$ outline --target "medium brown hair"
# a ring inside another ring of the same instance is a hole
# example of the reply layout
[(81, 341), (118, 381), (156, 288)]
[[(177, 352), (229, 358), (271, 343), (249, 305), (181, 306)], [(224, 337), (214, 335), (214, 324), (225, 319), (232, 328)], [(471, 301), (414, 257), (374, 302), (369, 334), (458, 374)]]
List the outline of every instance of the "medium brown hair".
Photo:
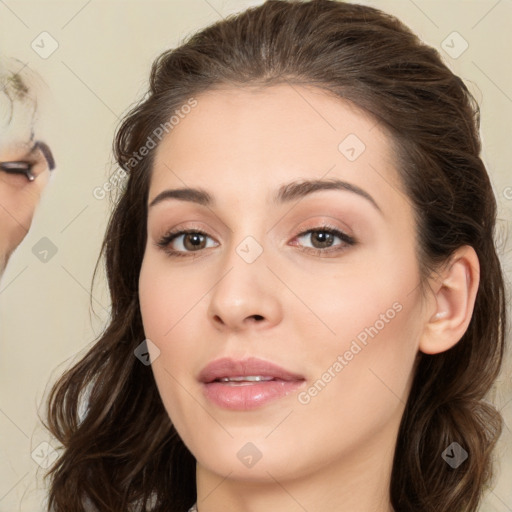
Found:
[[(484, 487), (493, 475), (491, 453), (502, 429), (502, 417), (485, 398), (502, 367), (506, 321), (504, 280), (494, 241), (496, 202), (485, 166), (480, 157), (479, 107), (462, 80), (445, 65), (436, 50), (426, 45), (397, 19), (374, 8), (329, 0), (295, 1), (269, 0), (264, 4), (211, 25), (160, 56), (152, 66), (148, 95), (126, 115), (115, 136), (114, 151), (118, 163), (130, 175), (112, 214), (102, 247), (112, 305), (111, 320), (91, 350), (56, 382), (48, 401), (48, 428), (63, 447), (63, 454), (50, 470), (49, 510), (60, 511), (83, 510), (86, 503), (101, 511), (122, 510), (184, 512), (196, 501), (195, 459), (179, 437), (161, 401), (150, 366), (144, 366), (134, 355), (134, 350), (144, 339), (138, 295), (138, 280), (146, 242), (147, 201), (154, 151), (136, 163), (132, 160), (149, 136), (189, 99), (220, 86), (267, 86), (283, 83), (316, 86), (367, 111), (389, 131), (395, 150), (402, 183), (416, 216), (418, 259), (423, 278), (430, 275), (462, 245), (472, 245), (480, 261), (480, 282), (473, 313), (467, 332), (451, 350), (435, 355), (421, 354), (398, 434), (390, 488), (391, 502), (397, 512), (476, 512)], [(456, 469), (449, 466), (440, 455), (454, 441), (467, 451), (470, 457)], [(88, 408), (81, 418), (79, 409), (88, 389)]]

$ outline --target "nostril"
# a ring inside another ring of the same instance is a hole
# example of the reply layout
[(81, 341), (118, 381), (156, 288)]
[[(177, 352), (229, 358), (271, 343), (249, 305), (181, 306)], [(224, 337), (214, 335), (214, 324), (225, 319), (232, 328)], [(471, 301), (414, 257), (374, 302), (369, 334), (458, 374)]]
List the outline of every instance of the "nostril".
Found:
[(252, 317), (256, 320), (261, 321), (259, 320), (263, 320), (263, 316), (259, 315), (253, 315)]

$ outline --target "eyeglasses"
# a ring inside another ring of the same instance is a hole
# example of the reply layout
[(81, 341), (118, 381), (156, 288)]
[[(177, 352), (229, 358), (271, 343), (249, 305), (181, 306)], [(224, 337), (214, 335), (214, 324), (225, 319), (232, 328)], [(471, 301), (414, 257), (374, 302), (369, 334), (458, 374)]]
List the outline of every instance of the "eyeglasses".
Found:
[(37, 177), (32, 174), (32, 170), (33, 164), (26, 162), (0, 162), (0, 170), (12, 174), (25, 174), (28, 180), (32, 182)]
[[(30, 182), (34, 181), (38, 177), (33, 174), (33, 169), (37, 164), (25, 161), (9, 161), (7, 162), (0, 162), (0, 170), (9, 174), (24, 174)], [(30, 152), (31, 153), (37, 150), (40, 150), (46, 160), (49, 170), (52, 171), (55, 167), (55, 161), (50, 149), (46, 143), (38, 141), (34, 145)]]

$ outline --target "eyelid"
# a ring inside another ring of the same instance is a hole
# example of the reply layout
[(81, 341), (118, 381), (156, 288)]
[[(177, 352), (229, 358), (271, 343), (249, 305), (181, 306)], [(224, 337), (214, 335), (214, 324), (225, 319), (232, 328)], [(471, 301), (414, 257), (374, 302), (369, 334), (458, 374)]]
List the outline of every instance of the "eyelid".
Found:
[(206, 224), (206, 228), (202, 227), (197, 224), (187, 224), (187, 222), (183, 222), (178, 224), (174, 227), (165, 231), (159, 238), (161, 240), (172, 235), (180, 235), (184, 233), (192, 232), (196, 232), (207, 236), (211, 238), (215, 237), (210, 233), (216, 231)]
[(321, 231), (331, 231), (338, 232), (342, 234), (348, 238), (353, 238), (343, 229), (324, 221), (319, 221), (312, 226), (304, 229), (299, 232), (295, 237), (301, 236), (310, 232)]

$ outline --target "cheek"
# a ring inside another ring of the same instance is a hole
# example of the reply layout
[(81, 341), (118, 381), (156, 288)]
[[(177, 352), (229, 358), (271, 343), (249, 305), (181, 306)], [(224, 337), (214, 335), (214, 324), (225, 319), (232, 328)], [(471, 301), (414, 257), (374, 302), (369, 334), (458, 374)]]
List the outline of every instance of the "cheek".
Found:
[[(27, 233), (30, 227), (35, 206), (35, 201), (28, 197), (22, 197), (18, 194), (12, 194), (10, 190), (6, 191), (1, 190), (0, 193), (0, 226), (2, 226), (0, 237), (0, 250), (4, 253), (10, 254), (22, 241)], [(0, 182), (0, 188), (3, 186)]]
[[(159, 351), (158, 357), (151, 366), (161, 396), (169, 414), (173, 419), (183, 417), (176, 409), (187, 403), (187, 397), (182, 396), (183, 390), (182, 386), (191, 379), (193, 368), (197, 368), (197, 360), (208, 346), (208, 328), (207, 324), (208, 290), (212, 287), (207, 278), (183, 269), (175, 269), (165, 256), (150, 249), (142, 264), (139, 280), (139, 300), (145, 337), (157, 346)], [(182, 399), (176, 400), (179, 395)]]
[[(357, 264), (348, 266), (323, 277), (323, 279), (309, 278), (293, 284), (295, 290), (301, 290), (300, 294), (316, 318), (317, 331), (323, 340), (322, 345), (342, 352), (349, 349), (352, 341), (357, 340), (362, 347), (369, 348), (372, 340), (386, 339), (388, 345), (410, 337), (404, 331), (405, 325), (417, 304), (418, 298), (414, 292), (418, 277), (416, 262), (411, 250), (410, 257), (405, 257), (401, 260), (394, 254), (394, 262), (385, 258), (362, 258)], [(311, 345), (311, 357), (320, 356), (322, 352), (318, 350), (318, 346)], [(303, 321), (303, 315), (293, 318), (299, 322)], [(373, 348), (380, 350), (378, 343), (371, 343)], [(311, 324), (308, 332), (313, 333)], [(292, 282), (290, 277), (287, 282)]]
[(5, 181), (0, 180), (0, 204), (5, 216), (11, 219), (2, 225), (8, 225), (20, 224), (28, 230), (30, 226), (36, 207), (40, 200), (42, 192), (49, 180), (48, 171), (39, 175), (33, 182), (29, 183), (24, 176), (19, 175), (5, 176), (1, 176)]
[(185, 414), (181, 410), (182, 401), (176, 399), (182, 390), (179, 384), (183, 382), (186, 374), (190, 375), (190, 369), (193, 363), (191, 359), (196, 352), (190, 349), (190, 340), (201, 339), (199, 333), (192, 332), (193, 324), (187, 314), (194, 306), (199, 307), (197, 303), (202, 294), (196, 294), (192, 285), (185, 277), (184, 273), (170, 272), (163, 261), (150, 255), (144, 257), (139, 278), (139, 301), (145, 337), (158, 347), (159, 352), (157, 358), (152, 353), (152, 369), (157, 387), (166, 409), (170, 417), (179, 424), (181, 417)]
[[(400, 407), (407, 397), (415, 357), (417, 353), (421, 326), (421, 298), (417, 284), (419, 277), (414, 250), (409, 250), (389, 252), (392, 257), (383, 256), (372, 261), (366, 260), (325, 280), (325, 286), (314, 285), (312, 281), (306, 282), (308, 303), (315, 306), (314, 311), (321, 321), (316, 322), (316, 343), (311, 342), (315, 337), (312, 325), (302, 324), (301, 332), (306, 333), (301, 351), (303, 360), (310, 361), (313, 369), (312, 379), (317, 385), (303, 396), (303, 403), (310, 402), (320, 415), (329, 402), (343, 404), (344, 411), (357, 411), (364, 416), (387, 418), (390, 413), (389, 407)], [(340, 409), (334, 415), (346, 415)]]
[(172, 339), (181, 326), (182, 322), (187, 322), (187, 317), (195, 308), (200, 306), (199, 301), (208, 289), (207, 284), (201, 285), (196, 277), (192, 277), (189, 271), (170, 271), (169, 266), (162, 256), (144, 258), (141, 269), (139, 280), (139, 298), (142, 318), (146, 336), (150, 339), (154, 338), (156, 344), (160, 344)]

